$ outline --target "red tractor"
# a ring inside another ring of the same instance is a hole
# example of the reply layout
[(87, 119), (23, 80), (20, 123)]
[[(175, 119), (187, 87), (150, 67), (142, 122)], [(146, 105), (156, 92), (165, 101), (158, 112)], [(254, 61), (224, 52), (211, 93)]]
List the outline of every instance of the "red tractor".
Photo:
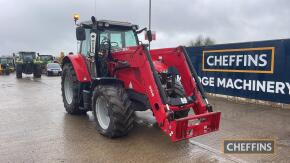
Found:
[[(148, 109), (152, 111), (158, 125), (173, 141), (177, 141), (209, 133), (219, 129), (220, 116), (221, 112), (213, 112), (194, 68), (184, 47), (149, 50), (147, 45), (141, 44), (137, 35), (147, 28), (138, 30), (138, 26), (130, 23), (105, 20), (96, 20), (93, 16), (91, 20), (77, 24), (76, 35), (79, 45), (77, 54), (67, 55), (63, 60), (63, 70), (61, 88), (65, 110), (70, 114), (82, 114), (88, 111), (92, 111), (95, 118), (97, 129), (102, 135), (112, 138), (127, 135), (133, 126), (135, 111), (144, 111)], [(149, 41), (153, 40), (150, 30), (146, 32)]]

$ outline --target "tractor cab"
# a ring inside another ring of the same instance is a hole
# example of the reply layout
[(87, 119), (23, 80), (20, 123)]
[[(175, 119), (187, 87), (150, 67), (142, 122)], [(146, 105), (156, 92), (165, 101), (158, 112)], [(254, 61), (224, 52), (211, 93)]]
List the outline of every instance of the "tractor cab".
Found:
[(0, 64), (8, 64), (8, 58), (5, 57), (1, 57), (0, 60)]
[(97, 20), (92, 16), (92, 20), (83, 22), (77, 25), (76, 33), (77, 39), (79, 42), (78, 53), (82, 55), (86, 58), (86, 62), (91, 73), (92, 78), (108, 76), (107, 62), (108, 61), (112, 60), (112, 53), (125, 50), (131, 47), (139, 46), (139, 40), (137, 35), (147, 29), (145, 28), (138, 31), (139, 26), (126, 22), (115, 21), (107, 20)]
[[(94, 53), (104, 49), (105, 48), (112, 48), (109, 50), (116, 50), (124, 48), (133, 46), (137, 46), (139, 43), (138, 37), (137, 36), (137, 32), (138, 26), (127, 22), (123, 22), (107, 20), (102, 20), (96, 21), (91, 21), (81, 22), (78, 26), (76, 31), (77, 39), (77, 40), (82, 41), (83, 48), (87, 48), (91, 51), (86, 51), (86, 53), (91, 52), (89, 53)], [(89, 43), (91, 44), (86, 44), (83, 42)], [(94, 44), (96, 48), (92, 47)]]
[(18, 57), (17, 57), (18, 59), (17, 60), (21, 62), (32, 63), (35, 58), (36, 60), (36, 52), (26, 52), (22, 51), (18, 53)]
[(49, 63), (53, 61), (54, 59), (55, 58), (51, 55), (39, 55), (39, 57), (41, 61)]

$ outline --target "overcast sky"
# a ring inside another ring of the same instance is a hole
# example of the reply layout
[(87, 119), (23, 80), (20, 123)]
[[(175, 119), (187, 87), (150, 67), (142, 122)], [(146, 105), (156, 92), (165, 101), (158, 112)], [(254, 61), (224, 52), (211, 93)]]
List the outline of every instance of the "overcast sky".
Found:
[[(153, 48), (166, 47), (171, 47), (179, 45), (184, 45), (199, 35), (209, 36), (214, 39), (217, 43), (240, 42), (259, 40), (277, 39), (290, 37), (290, 0), (152, 0), (152, 30), (155, 30), (157, 34), (157, 40), (152, 43)], [(0, 55), (5, 55), (22, 50), (36, 51), (45, 54), (59, 55), (60, 51), (64, 51), (66, 53), (70, 51), (76, 52), (75, 26), (72, 17), (74, 13), (79, 13), (81, 17), (81, 21), (87, 20), (96, 13), (96, 19), (108, 19), (124, 21), (128, 21), (140, 25), (140, 27), (148, 26), (148, 0), (96, 0), (96, 12), (94, 8), (95, 0), (0, 0)]]

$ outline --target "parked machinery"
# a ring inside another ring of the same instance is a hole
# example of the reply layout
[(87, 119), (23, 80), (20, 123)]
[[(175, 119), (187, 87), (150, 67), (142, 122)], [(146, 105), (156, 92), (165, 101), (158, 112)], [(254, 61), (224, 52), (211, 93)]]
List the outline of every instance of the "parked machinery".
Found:
[[(147, 29), (138, 30), (138, 26), (125, 22), (102, 20), (97, 21), (93, 16), (91, 21), (83, 22), (77, 25), (76, 32), (77, 40), (81, 42), (78, 54), (68, 55), (63, 59), (63, 71), (61, 85), (64, 107), (69, 114), (81, 114), (91, 110), (96, 120), (97, 130), (103, 135), (112, 138), (126, 135), (133, 128), (134, 115), (134, 111), (144, 111), (148, 109), (152, 111), (158, 125), (173, 141), (182, 140), (219, 130), (220, 112), (213, 112), (212, 107), (209, 103), (195, 70), (184, 47), (149, 50), (147, 46), (140, 43), (137, 34)], [(152, 40), (151, 32), (147, 30), (147, 37)], [(180, 75), (181, 81), (177, 80), (176, 75)]]
[(34, 74), (32, 75), (36, 78), (40, 78), (41, 76), (41, 66), (42, 62), (39, 59), (36, 54), (36, 52), (33, 52), (21, 51), (17, 53), (16, 60), (16, 77), (18, 78), (22, 78), (22, 73), (27, 74)]
[(41, 71), (44, 75), (46, 73), (47, 69), (47, 64), (52, 63), (53, 63), (54, 59), (54, 56), (50, 55), (38, 55), (41, 62), (42, 62), (41, 65)]
[(10, 74), (9, 63), (9, 59), (6, 57), (0, 57), (0, 75), (9, 75)]

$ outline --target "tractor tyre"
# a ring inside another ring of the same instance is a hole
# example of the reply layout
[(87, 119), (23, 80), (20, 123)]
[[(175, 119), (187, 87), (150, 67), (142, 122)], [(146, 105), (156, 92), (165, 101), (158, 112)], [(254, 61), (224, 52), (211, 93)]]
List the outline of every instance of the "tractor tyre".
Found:
[[(183, 97), (185, 96), (185, 92), (183, 87), (181, 83), (179, 82), (175, 82), (173, 85), (173, 91), (171, 95), (171, 97), (176, 97), (174, 98)], [(185, 110), (177, 111), (174, 112), (174, 117), (177, 119), (185, 117), (189, 116), (188, 115), (189, 109)]]
[(41, 78), (41, 71), (42, 73), (41, 66), (37, 64), (36, 64), (34, 68), (34, 73), (33, 74), (34, 78)]
[(132, 107), (131, 102), (124, 89), (121, 85), (99, 85), (94, 89), (93, 93), (92, 102), (93, 114), (95, 118), (96, 123), (96, 127), (99, 133), (107, 137), (112, 138), (124, 136), (128, 134), (133, 127), (134, 117), (135, 117), (134, 110)]
[(18, 78), (22, 78), (22, 65), (18, 65), (20, 64), (16, 65), (16, 77)]
[(5, 75), (9, 75), (10, 73), (10, 72), (9, 68), (6, 68), (5, 71)]
[(81, 98), (79, 94), (80, 90), (80, 86), (81, 84), (77, 79), (76, 74), (73, 67), (71, 63), (67, 63), (69, 64), (65, 64), (63, 68), (63, 73), (61, 79), (61, 87), (62, 95), (64, 106), (68, 114), (77, 115), (84, 114), (87, 112), (83, 110), (81, 110), (79, 109), (80, 103), (80, 99), (78, 98)]

